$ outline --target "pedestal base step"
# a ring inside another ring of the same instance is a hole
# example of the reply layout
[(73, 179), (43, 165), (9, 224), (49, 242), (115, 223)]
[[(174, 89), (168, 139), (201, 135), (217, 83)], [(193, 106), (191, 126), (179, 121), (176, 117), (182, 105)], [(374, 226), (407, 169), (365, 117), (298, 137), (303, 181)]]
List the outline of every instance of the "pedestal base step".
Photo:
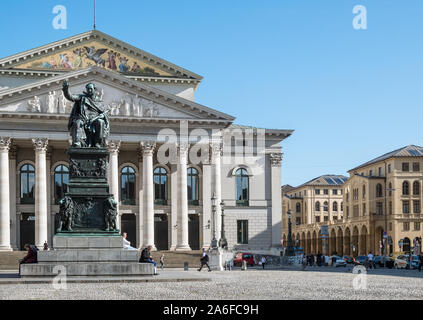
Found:
[(20, 267), (20, 274), (22, 278), (43, 277), (56, 277), (59, 273), (61, 277), (68, 276), (127, 276), (154, 275), (154, 268), (152, 263), (132, 263), (110, 262), (58, 262), (56, 263), (40, 262), (39, 263), (29, 264), (22, 264)]
[(112, 249), (60, 249), (62, 250), (38, 251), (37, 254), (38, 262), (42, 263), (43, 262), (56, 263), (60, 264), (62, 262), (139, 262), (139, 256), (137, 250)]

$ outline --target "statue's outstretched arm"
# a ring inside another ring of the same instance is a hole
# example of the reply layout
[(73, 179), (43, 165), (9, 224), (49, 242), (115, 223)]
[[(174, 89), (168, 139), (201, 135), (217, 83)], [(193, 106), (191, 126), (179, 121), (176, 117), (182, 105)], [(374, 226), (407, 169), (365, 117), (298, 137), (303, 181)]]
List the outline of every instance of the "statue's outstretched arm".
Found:
[(80, 100), (80, 97), (77, 95), (72, 95), (69, 90), (69, 85), (67, 80), (66, 79), (63, 83), (63, 87), (62, 90), (66, 99), (73, 102)]

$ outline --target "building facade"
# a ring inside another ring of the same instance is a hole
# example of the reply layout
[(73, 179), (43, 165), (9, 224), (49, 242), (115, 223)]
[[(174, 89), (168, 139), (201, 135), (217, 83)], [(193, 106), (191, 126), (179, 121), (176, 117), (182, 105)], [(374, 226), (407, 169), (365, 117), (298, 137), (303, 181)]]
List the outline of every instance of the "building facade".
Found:
[[(423, 160), (423, 147), (410, 145), (385, 154), (356, 167), (348, 171), (349, 177), (343, 185), (343, 218), (325, 222), (313, 222), (296, 228), (292, 235), (308, 253), (323, 252), (323, 241), (321, 235), (321, 225), (328, 225), (329, 232), (326, 253), (342, 255), (364, 255), (370, 252), (381, 255), (402, 252), (409, 252), (410, 248), (417, 252), (421, 251), (422, 224), (423, 220), (421, 213), (422, 208)], [(299, 201), (296, 199), (289, 199), (292, 207), (292, 201)], [(286, 231), (282, 234), (285, 240)], [(292, 190), (288, 193), (292, 196)]]
[[(283, 226), (283, 238), (285, 247), (287, 243), (288, 225), (287, 211), (291, 209), (292, 215), (291, 219), (294, 244), (303, 248), (306, 252), (319, 251), (316, 242), (319, 237), (320, 229), (320, 225), (335, 223), (343, 220), (343, 185), (347, 177), (340, 175), (331, 175), (330, 174), (320, 176), (305, 183), (297, 187), (285, 186), (282, 188)], [(323, 242), (322, 247), (320, 252), (323, 252)]]
[(267, 130), (233, 124), (234, 117), (194, 102), (194, 93), (202, 80), (200, 76), (94, 29), (85, 33), (17, 54), (0, 60), (0, 250), (20, 250), (26, 242), (41, 246), (46, 240), (50, 245), (59, 221), (59, 201), (67, 191), (69, 168), (67, 150), (71, 144), (67, 124), (72, 105), (61, 93), (62, 82), (67, 79), (72, 93), (82, 93), (87, 83), (94, 83), (111, 119), (111, 133), (107, 143), (109, 151), (108, 179), (110, 191), (119, 202), (118, 226), (120, 230), (128, 233), (129, 240), (138, 247), (150, 244), (160, 250), (189, 250), (209, 247), (214, 235), (220, 239), (223, 211), (225, 235), (231, 248), (264, 249), (280, 246), (281, 232), (281, 170), (282, 152), (281, 141), (292, 134), (292, 130)]

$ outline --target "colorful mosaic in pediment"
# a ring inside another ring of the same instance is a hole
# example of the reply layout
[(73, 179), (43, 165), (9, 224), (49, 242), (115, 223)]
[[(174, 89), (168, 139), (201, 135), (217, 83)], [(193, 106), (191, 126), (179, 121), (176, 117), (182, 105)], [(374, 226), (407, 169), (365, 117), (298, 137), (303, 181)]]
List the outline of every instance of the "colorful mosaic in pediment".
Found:
[(145, 76), (174, 76), (174, 75), (147, 64), (140, 59), (135, 59), (122, 51), (107, 46), (102, 43), (96, 41), (92, 41), (80, 46), (47, 55), (41, 58), (15, 66), (14, 68), (19, 69), (46, 70), (56, 70), (61, 71), (70, 70), (76, 70), (92, 66), (100, 66), (112, 70), (126, 74)]

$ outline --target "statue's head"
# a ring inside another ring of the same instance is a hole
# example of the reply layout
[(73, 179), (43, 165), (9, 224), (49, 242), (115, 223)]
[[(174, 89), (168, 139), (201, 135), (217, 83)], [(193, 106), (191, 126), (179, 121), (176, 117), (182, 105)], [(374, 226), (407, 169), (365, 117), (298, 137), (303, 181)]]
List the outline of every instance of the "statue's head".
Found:
[(86, 86), (86, 93), (90, 98), (94, 98), (96, 95), (96, 88), (95, 84), (91, 83), (88, 83)]

